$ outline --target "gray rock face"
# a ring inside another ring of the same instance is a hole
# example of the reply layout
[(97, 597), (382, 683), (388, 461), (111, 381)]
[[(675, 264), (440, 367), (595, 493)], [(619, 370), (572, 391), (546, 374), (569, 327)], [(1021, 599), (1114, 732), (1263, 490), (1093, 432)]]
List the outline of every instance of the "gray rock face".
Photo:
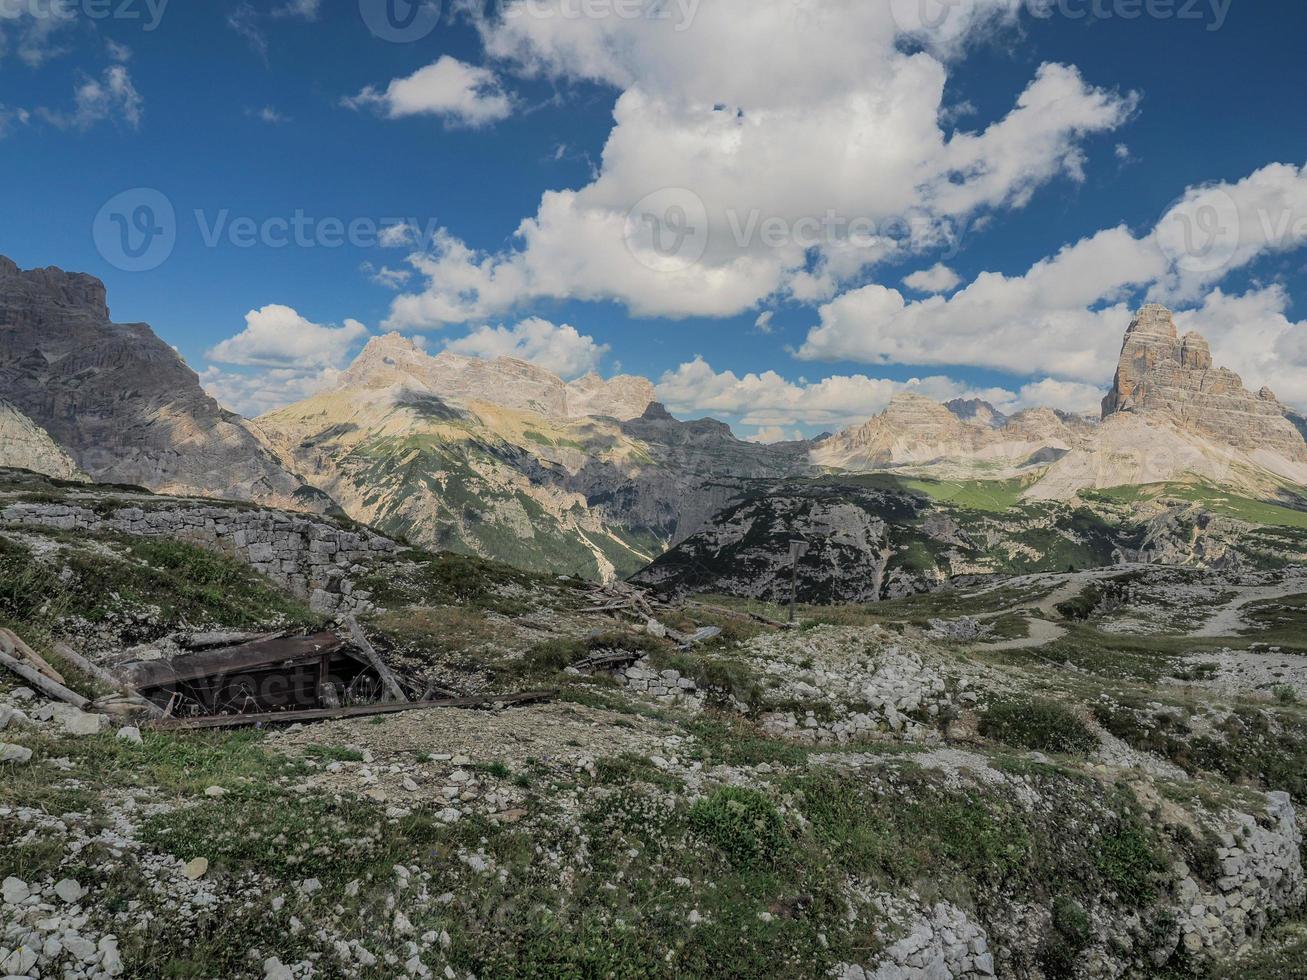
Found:
[(85, 478), (71, 457), (51, 439), (48, 433), (0, 397), (0, 467), (24, 469), (63, 480), (79, 480)]
[(980, 399), (955, 399), (945, 403), (945, 407), (957, 417), (965, 422), (999, 429), (1005, 422), (1007, 417), (988, 402)]
[(1294, 427), (1303, 435), (1304, 439), (1307, 439), (1307, 418), (1291, 410), (1286, 409), (1285, 416)]
[(1114, 384), (1103, 404), (1103, 418), (1119, 413), (1163, 413), (1177, 420), (1183, 427), (1244, 451), (1270, 450), (1292, 461), (1307, 461), (1307, 442), (1286, 416), (1287, 411), (1267, 387), (1255, 395), (1246, 389), (1238, 373), (1214, 366), (1208, 341), (1194, 332), (1179, 338), (1171, 311), (1159, 305), (1147, 305), (1139, 312), (1127, 332)]
[(614, 523), (627, 528), (648, 530), (674, 546), (705, 526), (719, 510), (753, 481), (809, 473), (808, 443), (755, 444), (738, 440), (726, 424), (711, 419), (683, 422), (672, 417), (659, 403), (652, 403), (641, 417), (622, 423), (622, 432), (639, 443), (649, 456), (648, 465), (613, 464), (598, 456), (568, 481), (571, 487), (585, 494), (590, 506), (605, 514)]
[(202, 390), (197, 374), (145, 324), (117, 324), (110, 321), (104, 285), (96, 278), (52, 268), (24, 271), (0, 255), (0, 394), (63, 446), (83, 471), (99, 481), (139, 485), (161, 492), (251, 500), (304, 510), (326, 511), (331, 502), (282, 466), (238, 416), (226, 411)]
[[(809, 547), (800, 560), (797, 581), (797, 600), (807, 603), (873, 602), (900, 591), (901, 582), (888, 572), (904, 528), (912, 524), (925, 507), (924, 501), (908, 493), (794, 482), (745, 495), (717, 514), (710, 525), (668, 552), (632, 578), (634, 582), (679, 593), (714, 592), (780, 602), (788, 601), (791, 585), (790, 540), (803, 540)], [(915, 581), (901, 592), (919, 591), (923, 584)]]

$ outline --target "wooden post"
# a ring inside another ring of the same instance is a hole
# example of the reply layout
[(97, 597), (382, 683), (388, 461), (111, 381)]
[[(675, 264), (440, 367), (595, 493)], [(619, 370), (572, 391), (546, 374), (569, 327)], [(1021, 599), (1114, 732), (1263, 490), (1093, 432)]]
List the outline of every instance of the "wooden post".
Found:
[(366, 637), (354, 616), (345, 618), (345, 624), (349, 630), (354, 643), (358, 646), (378, 674), (383, 686), (391, 700), (401, 703), (407, 703), (408, 699), (394, 674), (381, 658)]
[(808, 545), (805, 541), (793, 540), (790, 543), (790, 558), (792, 566), (791, 589), (789, 608), (789, 623), (795, 623), (797, 596), (797, 581), (798, 563), (800, 559), (808, 551)]

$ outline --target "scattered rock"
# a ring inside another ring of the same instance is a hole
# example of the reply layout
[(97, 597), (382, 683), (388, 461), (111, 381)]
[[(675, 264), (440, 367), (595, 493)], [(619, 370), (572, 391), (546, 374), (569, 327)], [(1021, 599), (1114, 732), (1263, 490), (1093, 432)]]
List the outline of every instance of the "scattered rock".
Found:
[(54, 892), (65, 904), (73, 905), (80, 901), (86, 894), (85, 889), (76, 881), (72, 879), (63, 879), (55, 885)]
[(0, 886), (0, 898), (3, 898), (4, 903), (10, 905), (19, 905), (27, 901), (31, 894), (31, 890), (28, 884), (24, 881), (15, 877), (7, 877)]
[(193, 881), (199, 880), (205, 876), (209, 869), (209, 862), (207, 858), (200, 857), (188, 862), (183, 868), (183, 873), (185, 877)]
[(24, 747), (0, 742), (0, 764), (9, 764), (24, 765), (30, 762), (33, 754), (31, 750)]

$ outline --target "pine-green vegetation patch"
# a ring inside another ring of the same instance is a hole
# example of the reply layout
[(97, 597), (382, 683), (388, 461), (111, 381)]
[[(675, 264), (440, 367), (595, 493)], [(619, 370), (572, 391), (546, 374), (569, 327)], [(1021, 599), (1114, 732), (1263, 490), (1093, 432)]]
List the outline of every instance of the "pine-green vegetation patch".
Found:
[(1307, 499), (1300, 493), (1286, 494), (1283, 504), (1249, 498), (1230, 493), (1222, 487), (1203, 483), (1164, 483), (1113, 488), (1082, 493), (1086, 499), (1100, 499), (1117, 503), (1134, 504), (1161, 498), (1177, 499), (1199, 504), (1211, 512), (1255, 524), (1307, 529)]
[(980, 716), (980, 731), (982, 735), (1008, 744), (1036, 751), (1081, 755), (1086, 755), (1097, 747), (1098, 739), (1083, 721), (1068, 707), (1058, 702), (1045, 699), (998, 701), (989, 705)]
[(111, 535), (83, 536), (83, 543), (94, 542), (98, 547), (63, 548), (39, 558), (24, 544), (0, 535), (0, 619), (17, 625), (23, 633), (35, 629), (46, 635), (65, 617), (81, 617), (94, 623), (120, 620), (124, 607), (142, 611), (151, 610), (151, 616), (175, 628), (214, 626), (242, 628), (279, 624), (312, 625), (319, 621), (304, 605), (238, 561), (185, 542), (166, 539), (128, 539)]
[(725, 787), (696, 802), (690, 810), (690, 822), (695, 831), (724, 854), (733, 865), (744, 868), (775, 866), (788, 852), (790, 841), (784, 821), (776, 807), (766, 796), (756, 790), (734, 787)]

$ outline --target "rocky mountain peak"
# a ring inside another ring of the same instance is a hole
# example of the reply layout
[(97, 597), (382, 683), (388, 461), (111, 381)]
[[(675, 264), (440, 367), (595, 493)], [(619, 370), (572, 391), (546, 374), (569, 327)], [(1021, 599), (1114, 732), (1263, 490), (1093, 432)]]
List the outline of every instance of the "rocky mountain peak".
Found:
[(945, 407), (958, 418), (965, 422), (972, 424), (997, 428), (1003, 425), (1007, 417), (996, 409), (991, 403), (981, 399), (955, 399), (945, 403)]
[(1119, 413), (1163, 413), (1186, 429), (1246, 451), (1268, 450), (1293, 461), (1307, 461), (1307, 443), (1286, 416), (1286, 411), (1268, 387), (1255, 395), (1246, 389), (1238, 373), (1216, 366), (1207, 340), (1195, 331), (1179, 338), (1171, 311), (1159, 305), (1147, 305), (1139, 312), (1127, 330), (1113, 387), (1103, 402), (1103, 419)]
[[(300, 509), (325, 509), (331, 502), (280, 465), (243, 421), (224, 409), (203, 391), (196, 373), (145, 324), (116, 324), (109, 320), (104, 285), (93, 277), (52, 268), (23, 271), (6, 259), (0, 263), (0, 396), (68, 453), (80, 469), (99, 481), (140, 485), (161, 492), (252, 500)], [(41, 433), (27, 432), (26, 441), (40, 450)], [(11, 420), (12, 432), (21, 424)]]
[(83, 310), (100, 320), (108, 320), (109, 316), (105, 286), (101, 280), (87, 274), (66, 272), (56, 267), (22, 270), (9, 258), (0, 255), (0, 288), (12, 310), (21, 305), (30, 311), (52, 306)]
[(570, 417), (593, 416), (605, 416), (624, 421), (641, 417), (655, 401), (656, 395), (654, 385), (644, 377), (626, 375), (618, 376), (606, 381), (594, 371), (572, 382), (567, 387), (567, 401), (568, 413)]
[(430, 358), (415, 341), (396, 332), (392, 332), (384, 335), (372, 337), (342, 377), (342, 387), (386, 388), (400, 386), (407, 380), (412, 380), (422, 386), (421, 377)]
[(1167, 338), (1173, 340), (1179, 336), (1174, 320), (1174, 315), (1170, 309), (1160, 304), (1148, 304), (1141, 308), (1127, 330), (1127, 334), (1137, 334), (1141, 336), (1153, 336)]
[(606, 381), (594, 371), (569, 384), (549, 370), (534, 363), (509, 356), (487, 359), (445, 351), (431, 356), (410, 338), (393, 333), (371, 339), (342, 378), (342, 388), (398, 389), (423, 391), (453, 401), (486, 403), (560, 419), (599, 415), (627, 421), (641, 416), (654, 398), (654, 387), (646, 378), (623, 376)]

